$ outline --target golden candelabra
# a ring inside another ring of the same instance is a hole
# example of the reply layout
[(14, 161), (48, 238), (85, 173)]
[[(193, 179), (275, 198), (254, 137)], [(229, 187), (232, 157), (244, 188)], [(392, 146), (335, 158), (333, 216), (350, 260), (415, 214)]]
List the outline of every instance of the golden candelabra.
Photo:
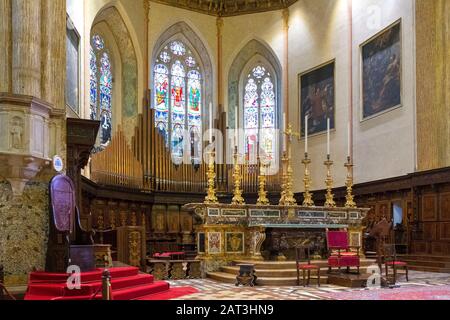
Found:
[(292, 124), (288, 124), (288, 129), (284, 133), (288, 138), (288, 154), (285, 153), (282, 160), (283, 162), (283, 180), (281, 198), (279, 204), (285, 206), (296, 206), (297, 203), (294, 197), (293, 186), (293, 171), (291, 163), (292, 159), (291, 154), (291, 141), (293, 136), (300, 137), (300, 132), (294, 132), (293, 129)]
[(237, 147), (235, 148), (234, 161), (233, 177), (234, 187), (234, 195), (232, 201), (232, 205), (243, 205), (245, 204), (245, 200), (242, 196), (243, 191), (241, 187), (242, 182), (241, 167), (239, 163), (239, 156), (238, 152)]
[(353, 177), (352, 170), (354, 165), (351, 161), (350, 155), (347, 159), (347, 164), (346, 162), (345, 166), (347, 169), (346, 188), (347, 186), (346, 202), (345, 207), (348, 208), (357, 208), (357, 206), (354, 200), (353, 191)]
[(327, 159), (324, 163), (324, 164), (327, 168), (327, 176), (325, 182), (327, 190), (326, 197), (326, 201), (324, 206), (328, 208), (335, 208), (336, 204), (334, 200), (334, 196), (332, 192), (333, 186), (333, 179), (331, 173), (331, 169), (333, 165), (333, 161), (331, 161), (330, 154), (329, 156), (328, 154)]
[(263, 206), (270, 205), (270, 203), (267, 197), (266, 184), (266, 172), (268, 167), (269, 166), (261, 161), (260, 160), (260, 164), (259, 171), (260, 169), (259, 181), (259, 185), (258, 196), (257, 205), (259, 206)]
[(216, 178), (215, 165), (215, 151), (211, 151), (207, 154), (209, 155), (208, 159), (209, 163), (208, 162), (207, 179), (208, 186), (207, 189), (207, 195), (205, 198), (205, 204), (219, 204), (218, 199), (216, 195), (216, 187), (215, 182)]
[(306, 207), (314, 207), (315, 205), (313, 199), (313, 195), (310, 191), (312, 181), (311, 178), (309, 170), (309, 164), (311, 164), (311, 160), (308, 157), (308, 153), (305, 153), (305, 159), (301, 161), (304, 164), (305, 168), (304, 177), (303, 182), (304, 180), (304, 189), (305, 189), (304, 193), (304, 197), (303, 206)]

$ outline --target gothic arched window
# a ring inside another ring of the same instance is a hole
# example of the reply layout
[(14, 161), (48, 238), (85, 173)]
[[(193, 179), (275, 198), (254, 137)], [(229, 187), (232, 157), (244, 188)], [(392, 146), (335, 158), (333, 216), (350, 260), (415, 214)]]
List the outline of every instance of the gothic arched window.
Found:
[(269, 70), (260, 63), (253, 67), (244, 80), (243, 86), (243, 121), (245, 136), (245, 150), (247, 157), (256, 154), (258, 145), (264, 152), (268, 159), (273, 160), (276, 155), (277, 144), (275, 131), (277, 127), (276, 111), (277, 105), (275, 85), (275, 81), (274, 77)]
[(94, 35), (91, 40), (90, 55), (90, 120), (100, 120), (101, 124), (100, 129), (100, 143), (102, 147), (106, 147), (110, 142), (112, 134), (112, 100), (113, 80), (110, 53), (106, 49), (104, 39), (98, 35)]
[(202, 71), (200, 66), (192, 51), (184, 42), (177, 40), (168, 43), (158, 54), (153, 71), (154, 73), (154, 92), (155, 126), (164, 137), (168, 146), (170, 146), (173, 160), (177, 162), (181, 161), (184, 155), (183, 152), (185, 143), (184, 138), (188, 137), (191, 147), (190, 151), (192, 161), (198, 164), (201, 159), (202, 131), (202, 108), (203, 86)]

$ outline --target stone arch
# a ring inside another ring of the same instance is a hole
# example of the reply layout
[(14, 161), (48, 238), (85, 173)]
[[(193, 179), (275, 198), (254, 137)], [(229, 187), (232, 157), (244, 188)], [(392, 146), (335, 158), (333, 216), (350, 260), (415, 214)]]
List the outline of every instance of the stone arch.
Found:
[(121, 118), (121, 124), (128, 140), (131, 141), (131, 137), (135, 127), (139, 108), (138, 90), (140, 82), (137, 54), (131, 35), (127, 26), (118, 9), (114, 6), (109, 6), (100, 11), (97, 15), (93, 23), (91, 30), (91, 37), (96, 29), (102, 27), (102, 29), (108, 28), (113, 37), (115, 42), (114, 46), (118, 48), (121, 57), (114, 57), (114, 61), (120, 61), (120, 74), (115, 78), (114, 82), (119, 84), (120, 96), (119, 107), (114, 110), (120, 110), (120, 115), (115, 115)]

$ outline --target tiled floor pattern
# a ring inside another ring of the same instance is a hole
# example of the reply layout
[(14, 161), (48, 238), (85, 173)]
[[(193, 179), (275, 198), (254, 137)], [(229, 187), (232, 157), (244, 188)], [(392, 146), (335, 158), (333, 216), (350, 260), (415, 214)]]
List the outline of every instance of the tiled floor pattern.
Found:
[[(236, 287), (235, 285), (222, 283), (209, 279), (203, 279), (201, 280), (189, 280), (169, 281), (172, 286), (191, 286), (196, 288), (201, 292), (191, 295), (183, 297), (177, 300), (329, 300), (333, 298), (329, 296), (332, 293), (369, 290), (369, 289), (354, 289), (329, 285), (321, 285), (320, 289), (318, 286), (302, 287), (257, 287), (252, 288), (246, 287)], [(450, 274), (429, 273), (413, 271), (410, 271), (410, 281), (406, 282), (405, 276), (400, 276), (398, 283), (401, 288), (411, 288), (415, 287), (419, 288), (428, 287), (441, 286), (450, 284)], [(391, 289), (370, 289), (371, 290), (393, 290)]]

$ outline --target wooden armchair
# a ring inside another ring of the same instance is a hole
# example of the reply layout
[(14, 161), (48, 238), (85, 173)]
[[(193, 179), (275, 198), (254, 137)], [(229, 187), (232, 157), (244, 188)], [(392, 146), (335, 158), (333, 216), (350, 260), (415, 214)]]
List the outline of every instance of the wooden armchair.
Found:
[[(317, 283), (320, 288), (320, 266), (311, 264), (310, 255), (310, 246), (300, 246), (296, 248), (296, 259), (297, 281), (297, 285), (300, 286), (300, 269), (303, 274), (303, 284), (305, 287), (310, 284), (311, 271), (316, 269), (317, 273)], [(308, 277), (306, 282), (306, 272)]]
[[(329, 273), (333, 270), (331, 269), (337, 267), (340, 274), (343, 267), (347, 268), (347, 273), (349, 273), (351, 267), (357, 267), (357, 273), (360, 274), (360, 256), (359, 252), (360, 248), (359, 246), (350, 246), (349, 242), (348, 233), (347, 231), (327, 231), (327, 244), (329, 252), (328, 259)], [(357, 249), (356, 253), (350, 249)]]

